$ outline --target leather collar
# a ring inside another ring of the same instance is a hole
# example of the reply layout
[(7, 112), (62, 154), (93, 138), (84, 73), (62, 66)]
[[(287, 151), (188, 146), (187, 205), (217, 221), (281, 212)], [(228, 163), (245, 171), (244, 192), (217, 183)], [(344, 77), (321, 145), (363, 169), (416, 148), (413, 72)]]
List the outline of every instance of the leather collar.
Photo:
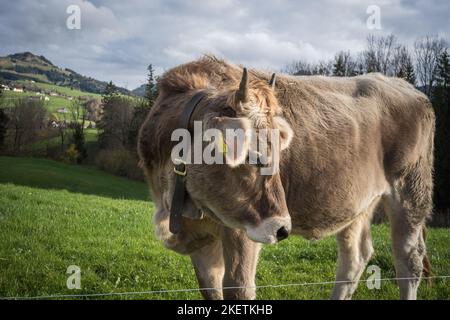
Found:
[[(187, 173), (186, 168), (186, 161), (184, 160), (187, 155), (181, 154), (181, 158), (176, 160), (178, 162), (174, 164), (175, 182), (175, 186), (171, 204), (169, 228), (171, 233), (176, 234), (180, 232), (181, 228), (182, 213), (186, 195), (186, 191), (184, 179)], [(193, 112), (205, 95), (205, 91), (200, 91), (195, 94), (192, 97), (185, 107), (182, 113), (179, 125), (179, 128), (188, 129)]]

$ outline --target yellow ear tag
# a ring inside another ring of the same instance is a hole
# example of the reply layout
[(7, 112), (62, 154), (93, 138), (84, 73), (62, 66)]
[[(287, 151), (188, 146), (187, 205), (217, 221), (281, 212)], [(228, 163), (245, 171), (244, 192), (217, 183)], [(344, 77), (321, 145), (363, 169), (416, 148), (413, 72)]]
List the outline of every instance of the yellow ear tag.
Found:
[(223, 135), (220, 135), (218, 138), (218, 139), (217, 143), (219, 147), (219, 151), (224, 154), (226, 154), (228, 151), (228, 147), (223, 138)]

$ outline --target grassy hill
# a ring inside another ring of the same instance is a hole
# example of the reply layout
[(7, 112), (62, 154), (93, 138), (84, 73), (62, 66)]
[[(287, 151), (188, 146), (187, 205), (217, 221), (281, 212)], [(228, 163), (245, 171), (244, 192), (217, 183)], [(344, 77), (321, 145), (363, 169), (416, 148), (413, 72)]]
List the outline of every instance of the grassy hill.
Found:
[[(101, 94), (105, 89), (107, 82), (98, 80), (84, 76), (70, 69), (57, 67), (43, 56), (39, 56), (29, 52), (23, 52), (9, 55), (5, 57), (0, 57), (0, 79), (3, 82), (16, 82), (25, 80), (57, 85), (63, 87), (75, 88), (81, 91), (85, 92)], [(118, 91), (123, 94), (128, 95), (132, 94), (129, 90), (119, 87)]]
[[(165, 249), (154, 237), (151, 221), (154, 206), (148, 199), (146, 185), (109, 175), (90, 167), (67, 165), (47, 160), (23, 158), (0, 157), (0, 243), (0, 297), (26, 297), (57, 294), (112, 293), (155, 290), (197, 288), (196, 280), (188, 257), (182, 256)], [(304, 283), (333, 281), (337, 254), (334, 237), (311, 243), (298, 237), (291, 237), (277, 246), (265, 246), (262, 252), (256, 280), (257, 285)], [(333, 285), (319, 285), (262, 288), (257, 291), (259, 299), (327, 299)], [(448, 275), (450, 263), (450, 232), (445, 229), (433, 229), (429, 231), (428, 248), (435, 275)], [(376, 255), (369, 264), (377, 264), (382, 269), (382, 278), (394, 277), (387, 226), (374, 226), (373, 232)], [(398, 289), (392, 281), (382, 282), (380, 290), (370, 290), (361, 282), (354, 299), (398, 299)], [(422, 284), (419, 291), (419, 299), (448, 299), (450, 295), (450, 280), (435, 280), (432, 287)], [(122, 296), (117, 295), (96, 298), (197, 299), (201, 297), (199, 292), (187, 292), (143, 294)], [(69, 265), (79, 265), (82, 273), (80, 290), (68, 290), (66, 286), (67, 275), (66, 270)]]

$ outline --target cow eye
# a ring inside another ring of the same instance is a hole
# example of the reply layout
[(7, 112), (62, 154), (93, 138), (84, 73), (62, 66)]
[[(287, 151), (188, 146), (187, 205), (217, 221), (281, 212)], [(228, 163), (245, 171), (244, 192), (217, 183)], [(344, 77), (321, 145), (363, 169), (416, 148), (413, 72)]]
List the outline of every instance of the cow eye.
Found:
[(228, 106), (223, 109), (223, 115), (226, 116), (232, 117), (236, 117), (236, 112), (232, 107)]

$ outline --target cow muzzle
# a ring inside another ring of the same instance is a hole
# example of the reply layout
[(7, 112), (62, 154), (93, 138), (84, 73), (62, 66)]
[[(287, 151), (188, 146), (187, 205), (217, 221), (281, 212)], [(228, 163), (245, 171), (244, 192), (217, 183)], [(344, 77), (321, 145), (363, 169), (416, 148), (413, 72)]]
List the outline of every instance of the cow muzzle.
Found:
[(289, 215), (281, 217), (272, 217), (264, 219), (259, 225), (255, 226), (248, 226), (245, 228), (248, 236), (252, 241), (268, 244), (273, 244), (283, 240), (287, 238), (291, 231), (291, 219)]

